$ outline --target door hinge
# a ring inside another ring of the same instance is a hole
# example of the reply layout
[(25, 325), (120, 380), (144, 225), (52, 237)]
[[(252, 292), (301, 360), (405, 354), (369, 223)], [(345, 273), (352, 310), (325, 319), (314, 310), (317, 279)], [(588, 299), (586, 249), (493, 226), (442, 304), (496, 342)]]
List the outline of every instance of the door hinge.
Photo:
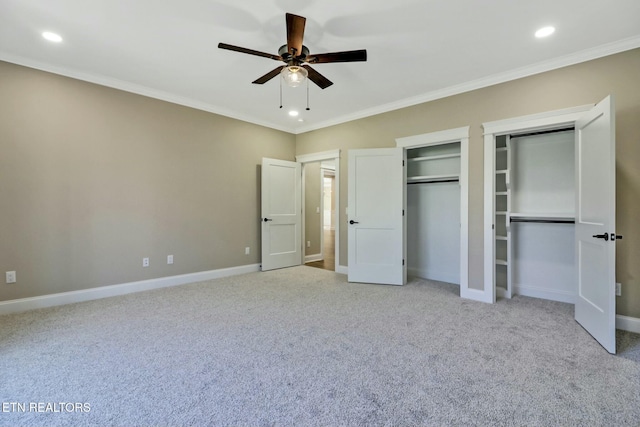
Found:
[(403, 159), (402, 164), (403, 168), (405, 166), (405, 162)]
[(403, 258), (402, 263), (403, 267), (405, 265), (405, 261)]
[(405, 216), (405, 211), (403, 208), (402, 212), (402, 216)]

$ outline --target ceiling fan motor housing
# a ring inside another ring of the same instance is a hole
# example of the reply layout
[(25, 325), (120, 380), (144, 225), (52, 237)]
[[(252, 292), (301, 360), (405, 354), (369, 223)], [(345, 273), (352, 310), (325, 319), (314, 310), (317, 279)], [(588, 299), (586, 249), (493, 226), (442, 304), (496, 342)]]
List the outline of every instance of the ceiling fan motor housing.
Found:
[(288, 52), (288, 48), (287, 45), (283, 45), (278, 49), (278, 54), (282, 57), (285, 62), (289, 63), (289, 65), (298, 65), (304, 62), (309, 54), (309, 50), (306, 46), (302, 45), (302, 52), (299, 54), (294, 56), (292, 53)]

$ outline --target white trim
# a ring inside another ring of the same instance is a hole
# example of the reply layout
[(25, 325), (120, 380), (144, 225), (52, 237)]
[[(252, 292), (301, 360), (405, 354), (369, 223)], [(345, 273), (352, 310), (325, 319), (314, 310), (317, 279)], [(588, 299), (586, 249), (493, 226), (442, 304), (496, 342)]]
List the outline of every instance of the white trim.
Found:
[(321, 161), (326, 160), (331, 160), (340, 157), (340, 151), (339, 149), (333, 150), (322, 152), (312, 153), (308, 154), (296, 155), (296, 161), (302, 163), (308, 163)]
[(616, 315), (616, 329), (624, 330), (626, 331), (640, 334), (640, 318), (637, 318), (620, 315)]
[(546, 289), (538, 287), (513, 284), (513, 294), (523, 296), (543, 299), (568, 303), (571, 304), (575, 304), (576, 296), (574, 292), (563, 291)]
[(556, 127), (566, 125), (574, 125), (575, 121), (582, 117), (584, 113), (592, 109), (595, 104), (588, 104), (580, 106), (534, 114), (516, 117), (495, 121), (482, 123), (484, 134), (503, 134), (511, 132), (526, 132), (530, 130), (534, 130), (542, 129), (546, 127)]
[(319, 254), (305, 255), (305, 256), (304, 260), (305, 264), (311, 262), (321, 261), (323, 260), (323, 256), (322, 253), (317, 253)]
[(348, 267), (346, 266), (340, 265), (336, 265), (335, 270), (335, 272), (341, 274), (348, 275)]
[(452, 284), (459, 285), (460, 280), (458, 275), (453, 275), (439, 271), (429, 271), (425, 269), (413, 268), (406, 268), (409, 276), (430, 280), (444, 282)]
[[(460, 192), (460, 273), (459, 278), (460, 290), (460, 296), (468, 295), (463, 289), (469, 289), (469, 225), (468, 220), (469, 184), (468, 179), (469, 157), (469, 131), (470, 127), (468, 126), (400, 138), (396, 138), (396, 146), (404, 150), (403, 158), (406, 159), (406, 149), (435, 145), (440, 145), (455, 142), (460, 142), (460, 172), (459, 176)], [(404, 229), (405, 250), (406, 252), (406, 224)], [(406, 168), (405, 171), (405, 181), (403, 191), (406, 191)], [(406, 194), (404, 195), (405, 204), (404, 208), (406, 211)], [(477, 299), (474, 293), (472, 299)]]
[(204, 111), (242, 121), (289, 133), (295, 133), (291, 128), (284, 127), (271, 122), (260, 120), (250, 116), (215, 105), (155, 89), (138, 84), (128, 82), (99, 74), (87, 73), (52, 65), (4, 52), (0, 52), (0, 60), (35, 69), (72, 78), (83, 81), (155, 99)]
[(486, 303), (492, 303), (493, 301), (489, 299), (490, 295), (489, 293), (482, 290), (475, 289), (471, 288), (463, 288), (461, 285), (460, 290), (460, 296), (461, 298), (473, 300)]
[(146, 280), (87, 289), (19, 299), (0, 302), (0, 315), (41, 308), (50, 307), (93, 300), (98, 299), (163, 288), (193, 283), (259, 271), (259, 264), (250, 264), (242, 266), (206, 271)]
[(340, 124), (371, 116), (388, 112), (440, 99), (507, 82), (542, 73), (634, 49), (640, 47), (640, 36), (636, 36), (596, 47), (527, 66), (499, 73), (483, 78), (463, 83), (398, 101), (367, 109), (305, 127), (298, 128), (294, 133), (299, 134)]
[(514, 80), (581, 63), (633, 49), (640, 47), (640, 36), (634, 36), (629, 38), (591, 48), (578, 52), (519, 68), (495, 74), (490, 76), (459, 84), (427, 93), (359, 111), (308, 126), (295, 128), (288, 128), (274, 123), (256, 119), (240, 113), (199, 101), (97, 74), (79, 72), (68, 68), (55, 66), (16, 55), (6, 52), (0, 52), (0, 60), (113, 88), (181, 105), (294, 134), (299, 134), (340, 124), (371, 116), (444, 98)]
[(469, 139), (469, 126), (428, 133), (395, 139), (397, 147), (409, 148), (413, 148), (431, 145), (439, 145), (451, 142), (457, 142), (465, 138)]

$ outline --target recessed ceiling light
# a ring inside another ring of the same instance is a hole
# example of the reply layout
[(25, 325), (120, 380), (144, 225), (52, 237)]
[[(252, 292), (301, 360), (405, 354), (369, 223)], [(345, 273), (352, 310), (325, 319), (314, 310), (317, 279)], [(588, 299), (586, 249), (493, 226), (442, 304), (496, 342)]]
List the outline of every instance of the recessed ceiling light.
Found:
[(541, 28), (535, 32), (535, 37), (539, 38), (543, 38), (549, 36), (555, 32), (555, 28), (553, 26), (549, 26)]
[(293, 117), (297, 117), (299, 114), (299, 112), (294, 110), (290, 110), (288, 114)]
[(63, 40), (61, 36), (55, 33), (49, 32), (43, 32), (42, 35), (42, 37), (49, 41), (58, 43), (62, 41)]

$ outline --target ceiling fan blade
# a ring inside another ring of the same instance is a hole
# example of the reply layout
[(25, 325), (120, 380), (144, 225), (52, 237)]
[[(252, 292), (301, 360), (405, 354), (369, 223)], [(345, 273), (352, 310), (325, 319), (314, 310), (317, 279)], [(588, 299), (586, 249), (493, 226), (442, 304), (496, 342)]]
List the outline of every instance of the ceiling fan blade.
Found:
[(299, 56), (302, 52), (303, 40), (306, 18), (288, 13), (286, 15), (287, 39), (287, 46), (288, 52), (294, 56)]
[(281, 71), (284, 66), (280, 66), (261, 77), (252, 82), (254, 84), (263, 84), (277, 76)]
[(268, 58), (281, 61), (284, 59), (280, 56), (262, 52), (254, 50), (222, 43), (218, 43), (218, 48), (254, 55)]
[(340, 52), (336, 52), (320, 54), (314, 54), (308, 56), (307, 62), (312, 63), (321, 63), (344, 62), (359, 62), (367, 60), (367, 51), (363, 49), (361, 50), (348, 51)]
[(333, 83), (310, 66), (306, 64), (302, 66), (308, 71), (308, 78), (318, 86), (322, 89), (324, 89), (332, 85)]

